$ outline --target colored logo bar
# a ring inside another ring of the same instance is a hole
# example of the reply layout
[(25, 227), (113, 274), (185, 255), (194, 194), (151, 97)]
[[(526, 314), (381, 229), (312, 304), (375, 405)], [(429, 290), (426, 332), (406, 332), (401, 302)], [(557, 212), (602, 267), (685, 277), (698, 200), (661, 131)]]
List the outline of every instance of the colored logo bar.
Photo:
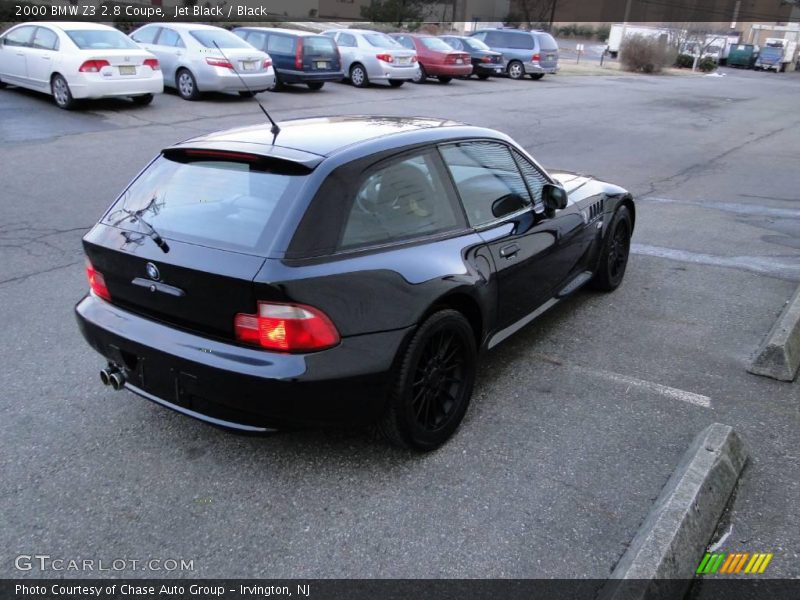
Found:
[(697, 574), (759, 574), (764, 573), (773, 556), (773, 553), (756, 553), (740, 552), (738, 553), (706, 553), (696, 571)]

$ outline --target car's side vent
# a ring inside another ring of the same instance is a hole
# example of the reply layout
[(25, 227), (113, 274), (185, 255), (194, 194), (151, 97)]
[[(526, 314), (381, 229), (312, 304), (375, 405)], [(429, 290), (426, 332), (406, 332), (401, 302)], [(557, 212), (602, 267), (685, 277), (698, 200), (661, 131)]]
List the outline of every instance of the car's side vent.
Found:
[(589, 206), (589, 220), (592, 221), (602, 215), (604, 210), (604, 198), (603, 198)]

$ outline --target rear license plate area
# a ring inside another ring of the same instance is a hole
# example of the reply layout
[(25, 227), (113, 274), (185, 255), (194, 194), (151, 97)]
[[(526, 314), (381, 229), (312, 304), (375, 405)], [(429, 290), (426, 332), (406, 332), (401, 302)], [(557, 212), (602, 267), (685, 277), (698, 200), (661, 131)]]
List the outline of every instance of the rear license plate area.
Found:
[(409, 64), (410, 60), (408, 57), (399, 57), (397, 60), (398, 64), (401, 65), (405, 65)]
[(126, 76), (135, 75), (136, 73), (136, 67), (134, 66), (126, 66), (124, 65), (119, 67), (119, 71), (120, 75)]
[(316, 62), (315, 63), (315, 68), (318, 69), (328, 69), (330, 64), (326, 61), (318, 61)]
[(255, 61), (244, 61), (240, 64), (242, 64), (242, 70), (245, 71), (252, 71), (256, 70), (257, 66), (257, 62)]

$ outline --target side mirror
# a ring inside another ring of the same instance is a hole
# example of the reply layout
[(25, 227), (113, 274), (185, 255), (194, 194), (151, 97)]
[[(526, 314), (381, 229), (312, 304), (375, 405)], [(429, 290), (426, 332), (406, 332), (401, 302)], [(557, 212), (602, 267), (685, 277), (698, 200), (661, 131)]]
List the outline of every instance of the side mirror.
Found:
[(568, 201), (568, 195), (564, 188), (558, 185), (550, 184), (545, 184), (542, 188), (542, 199), (546, 209), (550, 211), (558, 210), (566, 208)]
[(492, 207), (492, 213), (495, 218), (500, 218), (519, 211), (526, 207), (528, 203), (518, 194), (512, 193), (503, 196), (493, 202)]

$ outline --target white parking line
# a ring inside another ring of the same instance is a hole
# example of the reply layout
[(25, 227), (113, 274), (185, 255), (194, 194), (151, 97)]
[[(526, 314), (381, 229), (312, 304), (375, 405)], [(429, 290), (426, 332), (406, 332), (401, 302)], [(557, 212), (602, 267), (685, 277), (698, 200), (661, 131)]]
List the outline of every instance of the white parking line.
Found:
[(707, 396), (679, 389), (613, 372), (593, 369), (576, 365), (569, 367), (574, 370), (605, 379), (610, 381), (627, 385), (629, 390), (632, 387), (656, 393), (666, 397), (706, 408), (711, 408), (711, 399)]

